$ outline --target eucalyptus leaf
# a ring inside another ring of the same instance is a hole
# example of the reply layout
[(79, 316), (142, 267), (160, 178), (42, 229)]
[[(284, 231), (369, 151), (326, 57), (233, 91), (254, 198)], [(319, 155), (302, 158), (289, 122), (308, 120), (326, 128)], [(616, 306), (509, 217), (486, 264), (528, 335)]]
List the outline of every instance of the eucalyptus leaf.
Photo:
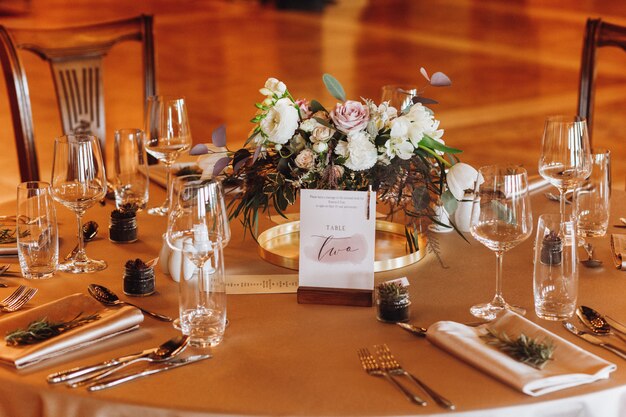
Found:
[(441, 200), (446, 211), (451, 216), (453, 215), (456, 210), (458, 206), (458, 202), (456, 199), (449, 190), (446, 190), (441, 196)]
[(331, 75), (326, 72), (323, 76), (323, 81), (330, 94), (335, 98), (341, 101), (346, 101), (346, 96), (345, 91), (341, 84), (340, 84), (338, 80)]
[(226, 125), (222, 124), (212, 132), (212, 141), (215, 146), (220, 147), (225, 147), (226, 145)]
[(433, 86), (437, 87), (441, 87), (450, 86), (452, 83), (449, 77), (445, 74), (441, 72), (435, 72), (430, 78), (430, 84)]
[(194, 156), (207, 154), (209, 151), (208, 147), (204, 144), (198, 144), (194, 146), (193, 146), (189, 153), (190, 155)]
[(427, 98), (426, 97), (414, 96), (412, 99), (412, 101), (415, 105), (415, 103), (430, 104), (439, 104), (439, 102), (433, 99)]
[(315, 100), (311, 100), (309, 105), (310, 109), (313, 113), (320, 111), (326, 111), (326, 110), (322, 104), (319, 101)]
[(230, 157), (226, 156), (219, 159), (218, 159), (214, 165), (213, 169), (212, 176), (215, 177), (221, 174), (222, 172), (228, 165), (231, 161)]

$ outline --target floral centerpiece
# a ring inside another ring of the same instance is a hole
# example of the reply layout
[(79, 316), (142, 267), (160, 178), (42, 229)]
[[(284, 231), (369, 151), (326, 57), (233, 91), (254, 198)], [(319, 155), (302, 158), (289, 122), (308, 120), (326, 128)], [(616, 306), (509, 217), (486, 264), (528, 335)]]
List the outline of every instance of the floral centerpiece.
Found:
[[(432, 111), (423, 104), (437, 103), (418, 94), (406, 108), (398, 109), (385, 102), (379, 104), (369, 99), (347, 100), (343, 87), (332, 76), (325, 74), (323, 79), (329, 91), (339, 102), (328, 109), (316, 100), (295, 99), (284, 83), (274, 78), (269, 78), (260, 90), (265, 99), (256, 104), (257, 112), (252, 121), (254, 127), (243, 148), (234, 151), (212, 152), (204, 145), (195, 146), (191, 154), (207, 154), (199, 158), (198, 164), (205, 169), (205, 175), (224, 175), (228, 179), (239, 179), (243, 192), (230, 205), (231, 218), (240, 216), (245, 227), (255, 233), (259, 213), (273, 209), (280, 214), (295, 201), (300, 189), (375, 190), (380, 201), (389, 204), (392, 214), (400, 210), (405, 213), (407, 238), (411, 250), (417, 247), (418, 219), (428, 219), (445, 227), (450, 227), (436, 215), (434, 204), (443, 204), (449, 214), (455, 210), (457, 200), (463, 199), (465, 189), (471, 187), (476, 176), (476, 170), (466, 164), (459, 163), (457, 156), (461, 151), (446, 145), (442, 137), (444, 133)], [(422, 73), (430, 86), (446, 86), (452, 84), (446, 75), (439, 72), (430, 77), (423, 68)], [(213, 135), (213, 144), (219, 147), (226, 147), (225, 130), (222, 126)]]

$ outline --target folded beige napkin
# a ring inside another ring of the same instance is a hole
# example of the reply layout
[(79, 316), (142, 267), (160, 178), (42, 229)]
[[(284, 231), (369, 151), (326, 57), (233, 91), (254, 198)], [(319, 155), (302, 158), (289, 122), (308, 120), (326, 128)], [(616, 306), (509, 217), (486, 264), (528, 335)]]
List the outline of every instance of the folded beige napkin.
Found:
[[(456, 322), (444, 321), (433, 324), (428, 328), (427, 338), (430, 342), (511, 386), (531, 396), (538, 396), (559, 390), (608, 378), (610, 373), (616, 369), (616, 365), (588, 352), (512, 312), (507, 312), (494, 321), (477, 327), (469, 327)], [(551, 339), (555, 346), (553, 360), (549, 361), (541, 371), (515, 360), (494, 347), (486, 344), (479, 336), (485, 333), (486, 326), (499, 333), (504, 331), (512, 338), (517, 338), (522, 333), (532, 338), (542, 339), (547, 338)]]
[[(3, 338), (0, 342), (0, 363), (12, 365), (20, 369), (40, 362), (96, 343), (122, 333), (136, 329), (143, 320), (143, 315), (140, 310), (134, 307), (106, 308), (92, 298), (84, 294), (74, 294), (24, 312), (11, 314), (0, 319), (0, 334)], [(16, 346), (7, 346), (3, 339), (6, 334), (19, 328), (26, 328), (30, 322), (44, 318), (54, 322), (71, 320), (81, 313), (86, 316), (97, 312), (101, 316), (98, 320), (88, 323), (62, 333), (52, 338), (34, 345)]]
[(617, 269), (626, 270), (626, 234), (611, 234), (611, 251), (614, 262)]

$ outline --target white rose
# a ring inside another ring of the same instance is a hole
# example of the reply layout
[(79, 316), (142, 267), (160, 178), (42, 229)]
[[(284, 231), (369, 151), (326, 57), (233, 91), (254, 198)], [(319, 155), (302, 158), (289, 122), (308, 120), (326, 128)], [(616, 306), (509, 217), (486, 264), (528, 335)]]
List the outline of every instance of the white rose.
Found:
[(392, 120), (391, 125), (390, 138), (397, 138), (408, 139), (409, 131), (411, 123), (409, 119), (403, 115)]
[(406, 160), (410, 159), (413, 155), (414, 149), (413, 145), (407, 140), (403, 138), (390, 138), (385, 144), (385, 152), (391, 161), (396, 155), (401, 159)]
[(377, 160), (377, 150), (374, 144), (370, 139), (370, 135), (363, 131), (356, 131), (348, 134), (348, 158), (344, 165), (348, 168), (355, 171), (362, 171), (370, 168), (374, 166)]
[(313, 150), (318, 153), (320, 153), (325, 152), (328, 148), (328, 144), (325, 142), (317, 142), (313, 144)]
[(348, 142), (344, 141), (339, 141), (335, 147), (334, 152), (338, 155), (342, 157), (347, 157), (348, 153)]
[(310, 137), (311, 141), (316, 142), (326, 142), (331, 139), (335, 131), (330, 128), (320, 124), (313, 129)]
[(261, 94), (272, 97), (274, 94), (280, 97), (285, 93), (286, 89), (286, 85), (282, 82), (274, 78), (268, 78), (265, 83), (265, 86), (259, 90)]
[(468, 164), (458, 162), (451, 167), (447, 173), (446, 180), (449, 190), (457, 200), (462, 200), (465, 194), (465, 190), (474, 188), (476, 181), (483, 182), (482, 175), (479, 179), (479, 174), (477, 170)]
[(265, 118), (261, 120), (260, 125), (261, 130), (268, 136), (268, 140), (277, 144), (286, 144), (294, 134), (298, 126), (299, 117), (298, 110), (294, 107), (292, 102), (289, 99), (285, 98), (277, 101), (274, 107), (269, 110)]
[(310, 170), (314, 166), (314, 162), (316, 157), (315, 153), (309, 149), (304, 149), (296, 156), (295, 161), (296, 166), (302, 169)]
[(300, 129), (305, 132), (311, 132), (319, 125), (320, 125), (316, 120), (311, 118), (312, 119), (307, 119), (303, 121), (300, 125)]

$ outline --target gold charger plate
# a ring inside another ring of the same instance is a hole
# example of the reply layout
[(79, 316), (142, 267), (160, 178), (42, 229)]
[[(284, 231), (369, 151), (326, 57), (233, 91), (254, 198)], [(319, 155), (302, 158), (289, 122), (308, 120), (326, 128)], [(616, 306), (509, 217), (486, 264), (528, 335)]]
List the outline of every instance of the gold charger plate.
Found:
[[(426, 238), (421, 234), (418, 239), (418, 251), (411, 253), (407, 253), (404, 225), (381, 220), (376, 220), (375, 268), (376, 273), (396, 269), (415, 263), (423, 258), (426, 254)], [(299, 220), (275, 226), (263, 232), (258, 236), (259, 252), (261, 258), (275, 265), (295, 270), (299, 269)]]

